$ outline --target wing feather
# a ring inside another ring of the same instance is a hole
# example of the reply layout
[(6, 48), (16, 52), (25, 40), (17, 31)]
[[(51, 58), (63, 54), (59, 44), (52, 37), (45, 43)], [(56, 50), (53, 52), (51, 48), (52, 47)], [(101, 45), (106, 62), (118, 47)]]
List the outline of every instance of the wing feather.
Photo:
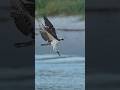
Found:
[(55, 29), (51, 22), (49, 21), (47, 17), (44, 16), (45, 26), (48, 26), (50, 28), (46, 30), (48, 31), (48, 32), (57, 39), (58, 39)]

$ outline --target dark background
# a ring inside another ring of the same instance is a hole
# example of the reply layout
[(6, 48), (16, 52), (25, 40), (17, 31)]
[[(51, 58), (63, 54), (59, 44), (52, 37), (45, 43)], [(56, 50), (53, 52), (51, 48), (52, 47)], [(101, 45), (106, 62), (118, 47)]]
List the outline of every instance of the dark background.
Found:
[(86, 64), (86, 90), (119, 90), (120, 88), (119, 84), (120, 82), (120, 69), (119, 71), (120, 65), (120, 41), (119, 43), (120, 35), (120, 9), (119, 0), (86, 0), (86, 22), (85, 20), (86, 26), (85, 25), (86, 29)]
[(18, 31), (16, 26), (12, 17), (10, 17), (10, 5), (9, 0), (0, 0), (0, 90), (33, 90), (35, 89), (34, 85), (35, 86), (34, 82), (35, 78), (34, 73), (35, 69), (34, 68), (35, 64), (34, 63), (34, 55), (35, 49), (34, 51), (34, 46), (19, 48), (17, 48), (13, 45), (16, 43), (28, 41), (32, 38), (30, 38), (25, 36), (20, 32)]

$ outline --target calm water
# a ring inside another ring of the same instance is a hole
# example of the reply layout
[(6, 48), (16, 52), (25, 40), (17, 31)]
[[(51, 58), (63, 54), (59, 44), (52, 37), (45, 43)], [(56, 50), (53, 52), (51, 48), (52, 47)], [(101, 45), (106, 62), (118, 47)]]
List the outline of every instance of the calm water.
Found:
[(36, 35), (35, 52), (36, 53), (35, 58), (36, 58), (35, 63), (35, 82), (36, 90), (85, 90), (85, 57), (85, 32), (83, 31), (57, 31), (58, 35), (59, 33), (58, 37), (63, 37), (64, 39), (64, 41), (60, 43), (60, 50), (61, 54), (60, 58), (56, 53), (53, 52), (51, 47), (41, 47), (41, 43), (46, 43), (42, 40), (40, 35)]

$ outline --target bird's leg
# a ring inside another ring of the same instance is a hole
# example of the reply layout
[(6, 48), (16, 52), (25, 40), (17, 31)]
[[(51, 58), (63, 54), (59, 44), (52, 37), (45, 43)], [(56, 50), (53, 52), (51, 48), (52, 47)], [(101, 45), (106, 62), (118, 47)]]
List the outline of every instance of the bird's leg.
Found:
[(58, 52), (58, 49), (56, 53), (60, 56), (61, 56), (59, 50)]
[(45, 44), (41, 44), (41, 46), (47, 46), (51, 44), (47, 43)]
[(60, 56), (61, 56), (58, 48), (56, 48), (56, 53)]
[(30, 40), (32, 41), (18, 43), (15, 43), (15, 47), (20, 48), (21, 47), (25, 47), (30, 46), (34, 44), (34, 40)]
[(57, 46), (58, 42), (54, 41), (52, 41), (51, 45), (53, 49), (53, 51), (54, 51), (60, 56), (61, 56), (59, 50)]

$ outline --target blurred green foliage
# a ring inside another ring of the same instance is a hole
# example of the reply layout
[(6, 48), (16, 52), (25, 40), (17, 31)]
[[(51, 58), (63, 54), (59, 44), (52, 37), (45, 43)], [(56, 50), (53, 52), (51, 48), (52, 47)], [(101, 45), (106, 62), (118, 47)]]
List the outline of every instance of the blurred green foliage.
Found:
[(85, 0), (36, 0), (36, 5), (35, 3), (36, 7), (35, 5), (36, 13), (40, 15), (40, 16), (44, 15), (48, 15), (46, 16), (50, 15), (48, 16), (59, 15), (77, 15), (82, 14), (82, 16), (85, 12)]

